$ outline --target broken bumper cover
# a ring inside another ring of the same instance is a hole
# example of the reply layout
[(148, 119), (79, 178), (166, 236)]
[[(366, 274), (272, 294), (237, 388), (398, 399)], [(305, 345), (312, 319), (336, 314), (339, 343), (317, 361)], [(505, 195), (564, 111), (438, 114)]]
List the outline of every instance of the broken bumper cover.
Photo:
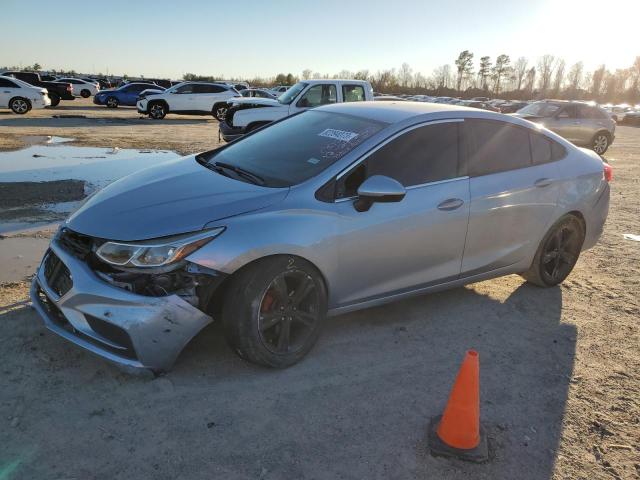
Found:
[[(136, 294), (110, 285), (98, 278), (86, 264), (63, 249), (53, 240), (31, 286), (31, 297), (34, 307), (43, 319), (47, 328), (66, 339), (104, 358), (122, 366), (163, 371), (169, 370), (184, 347), (201, 329), (212, 321), (210, 317), (176, 295), (160, 297), (149, 297)], [(68, 270), (72, 284), (69, 290), (59, 296), (47, 283), (44, 266), (50, 254), (55, 254)]]

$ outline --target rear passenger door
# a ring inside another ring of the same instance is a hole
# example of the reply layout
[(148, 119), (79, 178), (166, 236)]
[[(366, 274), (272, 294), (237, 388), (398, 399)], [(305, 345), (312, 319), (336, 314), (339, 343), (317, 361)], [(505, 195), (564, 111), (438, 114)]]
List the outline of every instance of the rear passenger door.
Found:
[[(558, 196), (558, 180), (552, 164), (552, 147), (542, 134), (531, 137), (530, 129), (504, 122), (491, 120), (466, 119), (464, 123), (464, 134), (467, 151), (467, 169), (470, 179), (470, 210), (468, 232), (461, 272), (463, 276), (470, 276), (514, 265), (531, 260), (542, 237), (552, 222)], [(532, 159), (532, 146), (536, 158), (540, 159), (536, 165)]]
[[(416, 289), (455, 279), (459, 276), (467, 226), (469, 206), (469, 180), (459, 170), (459, 121), (443, 121), (423, 125), (408, 130), (391, 139), (349, 170), (339, 175), (335, 185), (335, 210), (339, 224), (336, 230), (342, 232), (337, 243), (339, 276), (334, 289), (337, 302), (343, 305)], [(375, 203), (367, 212), (357, 212), (353, 204), (357, 189), (364, 180), (372, 175), (384, 175), (395, 179), (406, 187), (406, 197), (398, 203)]]
[(19, 88), (17, 84), (8, 79), (0, 79), (0, 107), (7, 107), (10, 100), (14, 95)]
[(222, 94), (228, 92), (227, 88), (221, 85), (203, 84), (196, 84), (194, 87), (194, 93), (193, 97), (194, 101), (192, 110), (196, 110), (202, 112), (212, 112), (214, 104), (224, 99)]
[(353, 102), (364, 101), (366, 100), (365, 91), (363, 85), (358, 85), (344, 84), (341, 88), (343, 102)]

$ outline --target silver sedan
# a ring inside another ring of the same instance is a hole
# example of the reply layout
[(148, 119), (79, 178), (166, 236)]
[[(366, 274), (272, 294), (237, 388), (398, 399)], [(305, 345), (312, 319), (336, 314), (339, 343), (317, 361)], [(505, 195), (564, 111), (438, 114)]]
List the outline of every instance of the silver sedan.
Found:
[(246, 360), (273, 367), (288, 367), (306, 355), (318, 339), (325, 317), (381, 304), (403, 298), (509, 274), (521, 274), (527, 281), (542, 287), (555, 287), (571, 273), (581, 251), (593, 246), (601, 234), (609, 209), (609, 168), (594, 152), (578, 148), (555, 134), (526, 120), (471, 108), (412, 102), (357, 102), (322, 107), (289, 117), (215, 150), (151, 168), (119, 180), (92, 197), (64, 223), (52, 241), (33, 282), (31, 299), (49, 329), (74, 343), (119, 364), (162, 371), (170, 368), (185, 345), (214, 318), (223, 323), (231, 348)]

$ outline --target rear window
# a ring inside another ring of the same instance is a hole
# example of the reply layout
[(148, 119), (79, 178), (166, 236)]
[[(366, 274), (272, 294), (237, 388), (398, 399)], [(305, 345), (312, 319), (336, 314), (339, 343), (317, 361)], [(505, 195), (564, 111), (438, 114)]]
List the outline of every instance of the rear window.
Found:
[(499, 121), (466, 119), (464, 123), (468, 152), (467, 159), (468, 163), (467, 167), (469, 176), (479, 176), (531, 166), (531, 154), (529, 142), (529, 133), (527, 129)]
[(207, 160), (211, 162), (223, 162), (246, 170), (263, 178), (266, 186), (281, 187), (295, 185), (316, 175), (334, 163), (370, 137), (384, 128), (388, 124), (367, 119), (341, 114), (316, 111), (307, 111), (301, 114), (296, 115), (242, 138), (223, 149), (215, 152)]
[(530, 134), (531, 144), (531, 151), (533, 164), (537, 165), (551, 162), (559, 160), (566, 156), (566, 150), (563, 146), (543, 135), (531, 132)]

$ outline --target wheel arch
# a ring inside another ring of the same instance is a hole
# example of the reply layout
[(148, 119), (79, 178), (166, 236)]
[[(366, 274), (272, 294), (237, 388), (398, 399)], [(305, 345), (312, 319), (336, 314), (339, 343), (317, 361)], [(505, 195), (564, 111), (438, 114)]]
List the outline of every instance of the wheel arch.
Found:
[(330, 298), (330, 288), (329, 283), (325, 274), (314, 261), (297, 254), (285, 253), (272, 253), (260, 257), (254, 258), (247, 262), (225, 277), (223, 281), (215, 287), (215, 289), (211, 296), (207, 306), (206, 311), (214, 316), (220, 314), (219, 308), (221, 309), (226, 292), (233, 279), (237, 278), (241, 274), (248, 269), (262, 262), (277, 258), (286, 257), (303, 260), (311, 265), (315, 269), (323, 283), (327, 294), (327, 298)]

